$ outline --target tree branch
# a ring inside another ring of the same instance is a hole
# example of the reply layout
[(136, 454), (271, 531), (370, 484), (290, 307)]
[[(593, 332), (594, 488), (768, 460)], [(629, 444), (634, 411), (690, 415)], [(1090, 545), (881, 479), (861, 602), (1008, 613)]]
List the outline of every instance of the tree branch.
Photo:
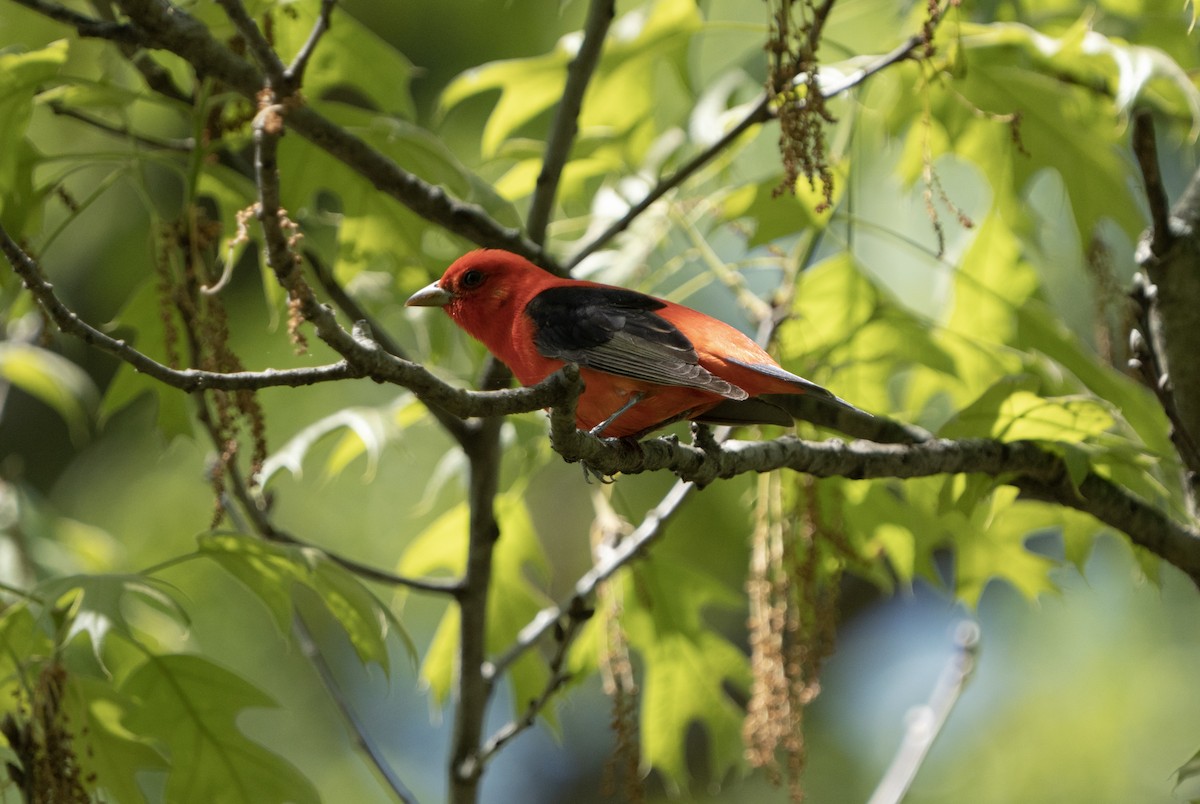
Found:
[(547, 142), (541, 170), (535, 187), (527, 222), (527, 231), (534, 242), (544, 244), (546, 230), (554, 203), (560, 178), (578, 130), (578, 119), (587, 85), (599, 61), (606, 35), (615, 13), (615, 0), (591, 0), (581, 45), (568, 70), (562, 100), (556, 110)]
[(1200, 281), (1200, 169), (1194, 175), (1164, 224), (1161, 206), (1165, 204), (1155, 153), (1148, 144), (1154, 139), (1149, 117), (1141, 113), (1135, 120), (1135, 144), (1155, 220), (1139, 242), (1135, 256), (1142, 274), (1135, 279), (1134, 298), (1139, 303), (1143, 338), (1136, 345), (1148, 350), (1148, 358), (1138, 357), (1144, 370), (1149, 366), (1156, 375), (1149, 378), (1172, 425), (1172, 440), (1187, 470), (1186, 482), (1193, 515), (1200, 515), (1200, 360)]
[[(483, 766), (506, 744), (533, 725), (539, 715), (563, 686), (570, 680), (571, 676), (564, 668), (568, 652), (583, 624), (591, 617), (591, 611), (583, 607), (583, 601), (575, 597), (571, 602), (580, 604), (575, 608), (567, 611), (568, 617), (566, 625), (558, 630), (555, 651), (549, 662), (550, 675), (541, 693), (530, 702), (523, 713), (495, 731), (484, 743), (478, 753), (478, 762)], [(496, 668), (492, 663), (484, 663), (484, 676), (490, 688), (494, 687)], [(559, 623), (560, 619), (556, 617), (554, 622)]]
[(934, 741), (940, 733), (976, 668), (979, 651), (980, 629), (977, 623), (965, 620), (957, 624), (954, 635), (955, 653), (948, 659), (926, 704), (916, 708), (906, 716), (907, 728), (902, 742), (890, 765), (867, 804), (901, 804)]
[[(36, 263), (12, 239), (0, 225), (0, 247), (15, 272), (60, 330), (118, 358), (140, 372), (164, 384), (190, 393), (207, 390), (237, 391), (285, 386), (294, 387), (369, 376), (379, 382), (387, 382), (408, 388), (425, 403), (463, 419), (528, 412), (557, 405), (567, 394), (575, 381), (570, 371), (558, 372), (535, 386), (479, 392), (454, 387), (444, 382), (420, 365), (388, 354), (364, 332), (349, 333), (334, 324), (339, 334), (332, 341), (349, 356), (342, 362), (312, 368), (221, 373), (195, 369), (174, 369), (151, 358), (120, 339), (113, 338), (83, 320), (56, 296), (52, 284), (43, 278)], [(322, 307), (330, 319), (333, 313)]]
[(1142, 175), (1151, 217), (1151, 225), (1148, 232), (1150, 252), (1154, 255), (1165, 254), (1173, 241), (1174, 236), (1169, 223), (1170, 211), (1169, 201), (1163, 181), (1159, 165), (1155, 132), (1152, 113), (1143, 107), (1134, 113), (1132, 147)]
[(81, 37), (100, 38), (116, 42), (130, 44), (138, 44), (140, 40), (138, 33), (131, 25), (95, 19), (79, 13), (58, 4), (41, 0), (14, 0), (20, 5), (57, 21), (73, 27)]
[(468, 552), (462, 593), (459, 597), (460, 618), (457, 697), (452, 738), (448, 783), (451, 801), (455, 804), (472, 804), (477, 801), (478, 786), (484, 768), (479, 759), (479, 750), (491, 687), (485, 672), (488, 599), (492, 578), (492, 567), (495, 545), (501, 535), (493, 507), (499, 486), (501, 451), (499, 432), (502, 418), (486, 418), (463, 447), (469, 461), (468, 501), (470, 514)]
[(318, 17), (306, 41), (284, 72), (284, 77), (292, 86), (299, 87), (303, 81), (304, 73), (320, 39), (331, 28), (331, 19), (333, 10), (338, 0), (322, 0)]
[[(306, 248), (304, 254), (320, 285), (334, 305), (350, 320), (366, 324), (371, 334), (371, 339), (390, 355), (404, 360), (408, 359), (403, 349), (346, 290), (337, 280), (315, 251)], [(463, 445), (469, 429), (463, 418), (444, 408), (436, 405), (428, 405), (430, 412), (455, 440), (458, 444)]]
[(907, 445), (880, 444), (864, 441), (845, 443), (838, 440), (807, 442), (790, 436), (763, 442), (728, 441), (718, 451), (702, 450), (663, 437), (632, 444), (615, 440), (600, 440), (578, 430), (567, 434), (556, 408), (552, 415), (552, 439), (556, 450), (568, 461), (580, 461), (605, 474), (666, 470), (700, 485), (748, 472), (762, 472), (785, 468), (819, 477), (842, 477), (852, 479), (909, 478), (961, 473), (985, 474), (1019, 488), (1026, 496), (1079, 510), (1128, 535), (1131, 540), (1179, 568), (1200, 587), (1200, 531), (1171, 519), (1163, 512), (1102, 477), (1089, 472), (1077, 486), (1072, 483), (1064, 461), (1034, 441), (1001, 442), (989, 439), (933, 440)]
[(294, 618), (293, 629), (302, 652), (314, 668), (345, 722), (349, 725), (354, 741), (367, 757), (385, 783), (402, 804), (414, 804), (416, 798), (394, 771), (384, 755), (383, 751), (371, 737), (364, 722), (359, 718), (347, 696), (343, 693), (333, 672), (321, 651), (303, 617), (297, 612)]
[(248, 13), (240, 0), (216, 0), (239, 33), (261, 68), (266, 74), (267, 85), (282, 96), (290, 95), (295, 88), (284, 78), (285, 67), (279, 57), (258, 26)]
[(563, 623), (564, 615), (569, 618), (566, 624), (560, 626), (569, 633), (574, 633), (569, 622), (577, 617), (570, 613), (585, 611), (598, 585), (645, 550), (665, 532), (665, 527), (684, 502), (698, 487), (693, 483), (681, 480), (675, 484), (654, 509), (646, 514), (638, 528), (610, 551), (603, 560), (595, 565), (577, 581), (570, 597), (561, 604), (543, 609), (519, 632), (511, 647), (485, 667), (485, 675), (491, 679), (497, 678), (521, 656), (554, 627)]

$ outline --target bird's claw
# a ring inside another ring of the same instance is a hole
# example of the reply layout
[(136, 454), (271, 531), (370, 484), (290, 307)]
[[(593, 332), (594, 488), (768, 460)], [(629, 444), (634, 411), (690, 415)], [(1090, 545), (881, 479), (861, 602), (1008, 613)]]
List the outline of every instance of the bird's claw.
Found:
[(615, 482), (615, 477), (607, 474), (593, 467), (585, 461), (580, 462), (582, 468), (585, 482), (590, 485), (593, 477), (602, 484), (607, 485)]

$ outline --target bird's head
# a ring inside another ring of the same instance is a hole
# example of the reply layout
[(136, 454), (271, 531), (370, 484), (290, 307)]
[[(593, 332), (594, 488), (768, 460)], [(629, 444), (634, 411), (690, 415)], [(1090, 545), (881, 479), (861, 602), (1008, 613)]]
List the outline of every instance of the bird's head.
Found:
[(469, 252), (451, 264), (440, 279), (412, 295), (406, 302), (406, 306), (441, 306), (463, 328), (490, 346), (485, 332), (495, 332), (498, 318), (511, 319), (539, 292), (557, 280), (553, 275), (539, 268), (521, 256), (506, 251), (485, 249)]

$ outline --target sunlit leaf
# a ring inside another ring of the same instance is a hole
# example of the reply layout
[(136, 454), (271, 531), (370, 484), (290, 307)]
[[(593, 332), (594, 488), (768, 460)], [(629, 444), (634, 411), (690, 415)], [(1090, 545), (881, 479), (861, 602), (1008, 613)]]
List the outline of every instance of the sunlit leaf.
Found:
[[(335, 12), (333, 22), (323, 35), (305, 70), (304, 83), (306, 95), (320, 99), (349, 95), (359, 103), (365, 95), (378, 111), (410, 119), (417, 114), (409, 88), (414, 69), (412, 63), (400, 52), (350, 14)], [(288, 3), (288, 13), (277, 15), (275, 27), (275, 47), (284, 59), (292, 59), (309, 36), (319, 9), (319, 4)], [(378, 75), (383, 80), (363, 81), (364, 76)]]
[[(548, 572), (548, 564), (531, 522), (519, 488), (502, 493), (497, 497), (495, 509), (500, 531), (493, 557), (493, 573), (488, 599), (487, 650), (497, 653), (510, 645), (518, 632), (537, 612), (552, 603), (527, 577), (530, 569), (545, 577)], [(459, 576), (464, 571), (467, 552), (469, 518), (466, 504), (460, 504), (442, 515), (408, 546), (398, 566), (402, 574), (421, 576), (443, 573)], [(452, 606), (447, 609), (421, 667), (421, 677), (429, 686), (437, 704), (445, 701), (453, 682), (458, 640), (458, 609)], [(509, 674), (513, 688), (513, 707), (518, 713), (543, 690), (548, 675), (544, 662), (534, 653), (528, 652), (512, 665)]]
[(112, 631), (130, 641), (138, 641), (140, 630), (129, 616), (136, 611), (129, 604), (136, 602), (148, 606), (172, 620), (183, 629), (190, 627), (190, 618), (180, 600), (181, 592), (169, 583), (151, 576), (94, 574), (57, 577), (38, 586), (38, 594), (65, 614), (67, 628), (63, 636), (64, 644), (80, 633), (88, 633), (97, 658), (101, 659), (107, 634)]
[(1090, 397), (1071, 397), (1043, 398), (1032, 392), (1037, 380), (1028, 376), (1002, 379), (973, 403), (959, 412), (939, 433), (945, 438), (991, 437), (1005, 441), (1034, 440), (1077, 442), (1103, 433), (1113, 426), (1114, 419), (1107, 405)]
[[(364, 473), (364, 480), (373, 477), (383, 448), (393, 433), (388, 415), (380, 409), (358, 407), (343, 409), (316, 421), (301, 430), (267, 458), (260, 473), (260, 481), (265, 487), (278, 471), (286, 470), (298, 478), (302, 475), (304, 460), (315, 445), (327, 435), (342, 430), (348, 431), (328, 460), (326, 471), (328, 476), (336, 476), (358, 455), (365, 454), (367, 463)], [(347, 441), (352, 436), (354, 441)]]
[[(670, 93), (656, 91), (655, 73), (664, 61), (682, 59), (691, 32), (699, 26), (700, 18), (695, 5), (681, 0), (658, 0), (648, 8), (636, 8), (615, 21), (598, 67), (586, 95), (579, 121), (580, 129), (613, 129), (621, 132), (653, 115), (670, 99)], [(551, 53), (533, 57), (494, 62), (473, 68), (448, 84), (439, 101), (443, 113), (468, 98), (484, 92), (500, 90), (500, 96), (484, 128), (481, 145), (484, 156), (494, 156), (506, 138), (561, 99), (567, 66), (580, 46), (583, 34), (573, 33), (562, 38)]]
[(32, 111), (35, 91), (56, 76), (68, 57), (68, 41), (61, 40), (41, 49), (28, 52), (12, 52), (0, 53), (0, 141), (6, 144), (0, 151), (0, 212), (7, 225), (12, 225), (19, 211), (10, 210), (9, 192), (17, 185), (18, 168), (28, 153), (14, 144), (23, 142)]
[(970, 524), (955, 533), (955, 590), (960, 600), (972, 607), (977, 605), (987, 583), (994, 578), (1004, 579), (1030, 599), (1056, 588), (1049, 576), (1057, 562), (1031, 552), (1024, 545), (1034, 525), (1016, 502), (1017, 489), (1003, 486), (993, 492), (990, 504), (977, 505), (970, 519)]
[(69, 722), (75, 730), (80, 765), (86, 776), (94, 777), (94, 786), (107, 791), (114, 801), (135, 803), (147, 800), (138, 782), (138, 775), (148, 771), (161, 771), (170, 765), (151, 740), (130, 730), (124, 723), (138, 709), (138, 704), (124, 695), (111, 684), (74, 673), (69, 675), (63, 706)]
[(622, 622), (632, 647), (639, 652), (646, 668), (642, 694), (641, 730), (644, 761), (661, 771), (672, 789), (679, 789), (690, 777), (685, 756), (685, 737), (691, 724), (702, 724), (707, 734), (708, 763), (714, 778), (723, 778), (731, 769), (740, 768), (744, 760), (739, 730), (743, 715), (726, 688), (747, 690), (751, 679), (746, 654), (704, 624), (703, 613), (709, 607), (731, 607), (740, 604), (739, 595), (691, 568), (659, 561), (645, 561), (633, 566), (622, 582), (624, 593)]

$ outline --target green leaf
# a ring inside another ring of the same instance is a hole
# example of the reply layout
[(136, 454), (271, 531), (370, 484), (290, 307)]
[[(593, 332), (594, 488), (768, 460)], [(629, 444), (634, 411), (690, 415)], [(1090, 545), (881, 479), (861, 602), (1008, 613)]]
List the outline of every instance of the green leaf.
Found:
[(72, 438), (78, 443), (85, 439), (89, 429), (90, 413), (96, 408), (99, 395), (90, 377), (74, 363), (49, 350), (29, 344), (8, 341), (0, 343), (0, 377), (41, 400), (61, 415), (68, 425)]
[(326, 466), (326, 476), (337, 476), (358, 454), (366, 454), (365, 481), (374, 477), (383, 448), (394, 435), (395, 430), (387, 413), (377, 408), (353, 407), (340, 410), (307, 426), (293, 436), (281, 447), (270, 455), (264, 463), (260, 475), (262, 485), (266, 486), (278, 471), (285, 469), (298, 478), (303, 474), (303, 463), (309, 451), (328, 434), (341, 430), (349, 431), (336, 447)]
[[(539, 611), (553, 602), (527, 578), (527, 568), (544, 577), (549, 573), (549, 566), (526, 509), (521, 485), (497, 495), (495, 511), (501, 534), (494, 547), (492, 579), (488, 597), (487, 650), (494, 653), (504, 650), (512, 643), (520, 629)], [(408, 546), (398, 566), (400, 573), (423, 576), (441, 573), (461, 575), (465, 567), (468, 539), (469, 515), (465, 503), (452, 508), (436, 520)], [(444, 615), (422, 664), (421, 676), (430, 687), (434, 701), (440, 705), (447, 699), (454, 680), (454, 663), (459, 642), (459, 615), (457, 607), (450, 606)], [(544, 688), (549, 675), (545, 664), (536, 653), (528, 652), (510, 667), (514, 710), (519, 714)]]
[[(991, 23), (984, 25), (965, 23), (951, 33), (942, 30), (942, 42), (964, 67), (950, 82), (930, 85), (930, 93), (920, 95), (930, 106), (937, 131), (927, 139), (920, 126), (913, 126), (906, 175), (914, 180), (921, 175), (923, 142), (930, 143), (933, 158), (950, 149), (984, 170), (993, 186), (997, 205), (1008, 222), (1016, 224), (1025, 219), (1023, 191), (1039, 170), (1057, 170), (1067, 189), (1081, 240), (1087, 243), (1101, 218), (1111, 218), (1133, 238), (1142, 227), (1144, 218), (1128, 188), (1133, 177), (1132, 162), (1119, 154), (1127, 132), (1115, 123), (1122, 109), (1144, 88), (1146, 80), (1171, 72), (1176, 89), (1184, 85), (1179, 68), (1165, 69), (1170, 60), (1153, 49), (1131, 47), (1091, 29), (1087, 17), (1055, 38), (1019, 24)], [(895, 124), (904, 125), (917, 118), (913, 109), (910, 102), (895, 105)], [(1087, 88), (1091, 84), (1114, 88), (1118, 98)], [(1193, 103), (1194, 88), (1186, 92), (1189, 105)]]
[[(333, 22), (325, 32), (304, 73), (304, 94), (317, 99), (339, 97), (338, 93), (352, 93), (358, 103), (365, 96), (378, 111), (411, 119), (417, 115), (410, 88), (414, 67), (405, 56), (350, 14), (335, 12)], [(292, 59), (308, 38), (319, 11), (319, 4), (288, 3), (286, 13), (275, 16), (275, 48), (284, 59)]]
[(25, 135), (31, 118), (35, 94), (41, 86), (55, 78), (66, 61), (68, 54), (68, 40), (61, 40), (38, 50), (22, 53), (0, 53), (0, 143), (6, 144), (0, 150), (0, 216), (10, 226), (21, 212), (10, 209), (12, 188), (17, 187), (22, 162), (26, 162), (28, 152), (17, 144), (25, 143)]
[(663, 773), (669, 788), (677, 791), (689, 778), (684, 748), (689, 727), (696, 722), (707, 731), (708, 758), (714, 779), (722, 779), (730, 770), (742, 768), (744, 760), (740, 732), (743, 713), (726, 690), (726, 685), (748, 690), (751, 679), (746, 654), (705, 624), (702, 614), (707, 607), (736, 608), (742, 604), (741, 596), (705, 575), (678, 563), (647, 560), (631, 567), (621, 575), (623, 606), (622, 622), (632, 647), (642, 656), (645, 669), (642, 697), (641, 728), (643, 760)]
[(201, 553), (217, 562), (263, 602), (282, 635), (290, 634), (294, 612), (294, 585), (299, 584), (311, 590), (342, 627), (362, 662), (376, 661), (386, 672), (390, 664), (387, 643), (388, 625), (394, 626), (412, 655), (414, 649), (407, 633), (385, 605), (357, 578), (316, 549), (266, 543), (258, 538), (226, 533), (202, 535), (199, 541)]
[(849, 253), (843, 252), (805, 270), (800, 277), (793, 308), (793, 317), (780, 327), (778, 341), (782, 358), (788, 362), (795, 362), (810, 354), (821, 354), (845, 343), (875, 315), (880, 299), (877, 289), (861, 271)]
[[(781, 177), (777, 176), (763, 182), (746, 185), (733, 192), (722, 201), (721, 208), (722, 216), (728, 220), (745, 219), (754, 228), (747, 245), (753, 247), (769, 244), (779, 239), (793, 236), (801, 229), (823, 229), (832, 214), (832, 206), (825, 213), (817, 213), (816, 208), (825, 202), (821, 190), (813, 191), (805, 181), (796, 182), (796, 195), (787, 192), (778, 196), (775, 192)], [(835, 190), (841, 191), (841, 183), (835, 185)]]
[[(192, 424), (187, 395), (136, 370), (122, 361), (107, 388), (99, 411), (102, 422), (144, 394), (150, 393), (157, 402), (157, 425), (165, 437), (192, 434)], [(126, 338), (142, 352), (161, 362), (166, 362), (165, 336), (158, 296), (154, 281), (147, 281), (132, 296), (116, 317), (122, 327), (134, 330), (137, 338)]]
[(1021, 510), (1024, 503), (1016, 503), (1017, 489), (1010, 487), (997, 488), (988, 501), (977, 505), (967, 525), (954, 533), (956, 595), (970, 608), (977, 605), (987, 583), (994, 578), (1005, 580), (1030, 599), (1056, 588), (1050, 579), (1050, 572), (1057, 565), (1054, 561), (1028, 551), (1023, 543), (1037, 526), (1031, 522), (1028, 512)]
[(943, 427), (938, 435), (947, 438), (991, 437), (1005, 441), (1028, 440), (1042, 440), (1056, 442), (1078, 442), (1102, 434), (1115, 424), (1108, 405), (1089, 397), (1070, 397), (1042, 398), (1031, 391), (1038, 385), (1035, 378), (1022, 376), (1005, 378), (997, 382), (973, 403), (962, 410)]
[(155, 737), (167, 747), (172, 763), (163, 798), (176, 804), (319, 804), (320, 798), (313, 785), (300, 770), (280, 756), (247, 738), (237, 726), (237, 718), (248, 708), (275, 706), (268, 695), (233, 673), (199, 656), (187, 655), (150, 656), (120, 687), (121, 694), (140, 703), (124, 722), (133, 733)]
[(1068, 371), (1098, 398), (1107, 401), (1132, 428), (1153, 454), (1170, 455), (1174, 451), (1168, 439), (1168, 426), (1161, 407), (1151, 391), (1124, 374), (1102, 365), (1094, 354), (1041, 303), (1031, 300), (1017, 312), (1018, 330), (1016, 344), (1024, 349), (1042, 353)]
[(881, 554), (886, 558), (901, 584), (909, 585), (914, 577), (921, 577), (940, 586), (940, 578), (934, 562), (934, 551), (945, 543), (960, 520), (937, 507), (934, 488), (940, 484), (939, 478), (909, 480), (900, 485), (894, 482), (849, 482), (842, 484), (844, 499), (841, 510), (846, 532), (855, 538), (860, 554), (869, 559)]
[(57, 647), (56, 643), (46, 631), (40, 627), (37, 620), (26, 604), (11, 604), (0, 613), (0, 695), (4, 695), (0, 709), (11, 705), (13, 699), (8, 693), (14, 689), (22, 677), (25, 664), (52, 656)]
[(128, 804), (147, 801), (137, 781), (140, 773), (168, 769), (168, 762), (148, 737), (131, 731), (123, 723), (138, 709), (138, 703), (120, 692), (109, 682), (71, 673), (68, 678), (63, 708), (81, 749), (76, 753), (85, 777), (94, 778), (94, 787), (107, 791), (112, 800)]
[(561, 39), (555, 50), (548, 54), (536, 57), (493, 62), (473, 68), (459, 76), (445, 88), (439, 102), (439, 109), (443, 114), (466, 99), (480, 93), (500, 89), (501, 95), (484, 128), (481, 145), (484, 157), (494, 155), (504, 141), (522, 125), (549, 108), (561, 99), (566, 70), (571, 58), (568, 41)]
[(1174, 793), (1177, 798), (1184, 799), (1194, 802), (1200, 799), (1200, 750), (1175, 771), (1175, 786)]
[[(657, 0), (647, 8), (639, 8), (624, 15), (611, 26), (616, 34), (608, 37), (598, 66), (584, 100), (579, 121), (581, 131), (601, 130), (621, 133), (656, 116), (673, 96), (679, 95), (678, 84), (658, 72), (663, 65), (674, 62), (681, 66), (691, 34), (700, 27), (700, 15), (694, 3), (683, 0)], [(438, 107), (443, 114), (464, 100), (484, 92), (499, 90), (501, 94), (484, 127), (481, 148), (484, 157), (495, 156), (503, 143), (525, 124), (561, 100), (567, 67), (580, 45), (582, 33), (573, 33), (561, 39), (550, 53), (535, 57), (492, 62), (464, 72), (445, 88)]]
[[(286, 140), (280, 151), (280, 171), (289, 178), (284, 186), (285, 202), (305, 226), (328, 226), (329, 214), (321, 210), (329, 204), (321, 200), (335, 193), (338, 224), (334, 274), (343, 285), (367, 270), (395, 277), (399, 287), (415, 287), (443, 271), (447, 262), (465, 249), (466, 242), (440, 229), (379, 190), (372, 183), (307, 140)], [(520, 220), (515, 208), (483, 180), (470, 171), (444, 143), (428, 131), (411, 123), (346, 105), (338, 105), (326, 112), (333, 122), (343, 126), (383, 154), (427, 182), (440, 187), (464, 203), (475, 204), (499, 222), (513, 227)]]
[(130, 619), (130, 603), (136, 601), (164, 614), (185, 629), (190, 627), (190, 617), (178, 599), (180, 591), (170, 584), (154, 577), (129, 574), (94, 574), (69, 576), (52, 579), (38, 586), (37, 593), (65, 616), (66, 629), (62, 636), (62, 644), (67, 644), (79, 633), (88, 633), (97, 659), (103, 663), (102, 652), (108, 633), (112, 631), (132, 642), (138, 642), (138, 630)]

